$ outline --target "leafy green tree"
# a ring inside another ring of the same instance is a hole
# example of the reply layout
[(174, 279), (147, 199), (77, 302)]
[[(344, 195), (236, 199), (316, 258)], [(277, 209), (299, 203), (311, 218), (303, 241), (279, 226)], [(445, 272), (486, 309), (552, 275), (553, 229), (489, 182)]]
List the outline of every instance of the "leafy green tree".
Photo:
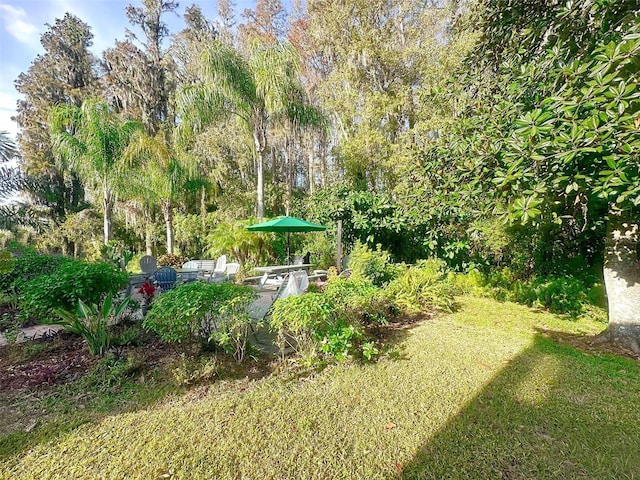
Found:
[(165, 139), (162, 133), (152, 137), (139, 131), (132, 139), (123, 154), (129, 165), (126, 176), (120, 178), (120, 189), (130, 196), (139, 199), (150, 209), (154, 205), (160, 205), (165, 222), (167, 254), (173, 253), (174, 243), (174, 225), (173, 220), (175, 205), (183, 198), (190, 175), (189, 165), (182, 159), (178, 155)]
[(16, 120), (20, 128), (18, 138), (22, 159), (21, 170), (30, 178), (25, 188), (29, 198), (39, 209), (39, 215), (48, 217), (55, 223), (62, 222), (67, 214), (84, 209), (84, 189), (76, 174), (61, 169), (54, 157), (47, 120), (50, 111), (54, 106), (65, 104), (79, 107), (85, 99), (96, 93), (98, 85), (95, 58), (89, 50), (93, 42), (93, 35), (89, 26), (74, 15), (66, 13), (62, 19), (57, 19), (40, 38), (44, 53), (35, 58), (26, 72), (19, 75), (15, 82), (16, 90), (24, 97), (18, 101)]
[(290, 44), (279, 42), (265, 46), (254, 44), (248, 59), (244, 59), (235, 49), (216, 40), (202, 55), (201, 78), (199, 83), (182, 87), (177, 96), (178, 111), (182, 120), (178, 132), (184, 139), (200, 131), (203, 127), (224, 118), (234, 117), (244, 126), (252, 141), (255, 158), (257, 183), (257, 214), (260, 219), (264, 216), (264, 170), (270, 126), (286, 119), (296, 118), (302, 123), (312, 118), (310, 106), (299, 102), (300, 97), (294, 94), (300, 91), (297, 76), (299, 67), (298, 56)]
[(115, 188), (124, 169), (122, 154), (133, 133), (141, 128), (138, 122), (121, 120), (102, 100), (90, 99), (84, 102), (81, 108), (64, 104), (51, 110), (50, 123), (53, 136), (53, 151), (79, 174), (87, 186), (96, 191), (101, 198), (104, 224), (103, 235), (104, 245), (112, 238), (112, 213), (116, 195)]
[(639, 151), (640, 97), (637, 87), (640, 68), (640, 30), (639, 11), (630, 2), (616, 1), (591, 3), (515, 2), (506, 1), (481, 2), (476, 20), (481, 34), (480, 44), (470, 59), (470, 85), (478, 100), (466, 113), (469, 128), (461, 131), (467, 140), (459, 143), (459, 155), (478, 172), (475, 182), (490, 180), (510, 220), (540, 231), (554, 225), (578, 238), (587, 234), (593, 244), (604, 244), (604, 275), (609, 302), (609, 339), (640, 352), (640, 265), (637, 254), (640, 189)]

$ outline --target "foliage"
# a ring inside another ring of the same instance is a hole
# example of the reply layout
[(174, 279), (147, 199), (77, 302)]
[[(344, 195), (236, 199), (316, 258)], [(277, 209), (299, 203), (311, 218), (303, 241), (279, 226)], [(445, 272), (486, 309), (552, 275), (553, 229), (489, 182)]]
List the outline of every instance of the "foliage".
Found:
[(386, 323), (396, 313), (393, 304), (393, 300), (389, 300), (381, 289), (377, 287), (368, 279), (355, 277), (348, 278), (332, 277), (324, 287), (324, 293), (333, 303), (336, 316), (344, 321), (364, 325)]
[(9, 250), (2, 250), (0, 253), (0, 275), (4, 275), (12, 273), (15, 267), (15, 262), (11, 253)]
[(84, 339), (88, 346), (90, 353), (95, 356), (102, 356), (106, 354), (111, 346), (112, 338), (110, 330), (111, 324), (115, 323), (120, 315), (128, 305), (129, 299), (124, 299), (121, 303), (117, 305), (113, 303), (113, 299), (110, 294), (104, 300), (101, 306), (94, 304), (88, 304), (79, 299), (75, 313), (60, 309), (56, 309), (55, 312), (62, 320), (52, 323), (61, 325), (68, 331), (79, 335)]
[(127, 284), (127, 274), (111, 265), (103, 263), (87, 263), (75, 260), (65, 260), (53, 273), (38, 276), (24, 283), (20, 290), (20, 304), (26, 314), (43, 319), (51, 316), (55, 309), (60, 309), (71, 311), (80, 299), (87, 305), (99, 304), (107, 296), (113, 296)]
[(89, 261), (105, 260), (105, 252), (101, 251), (100, 245), (102, 241), (103, 227), (100, 214), (93, 209), (88, 208), (69, 214), (65, 218), (63, 222), (48, 229), (39, 236), (36, 244), (38, 249), (51, 253), (60, 253), (65, 256), (71, 256)]
[(375, 345), (369, 341), (364, 329), (366, 325), (383, 320), (382, 316), (389, 310), (387, 305), (379, 295), (379, 289), (366, 280), (355, 280), (336, 278), (328, 283), (323, 293), (308, 293), (304, 295), (289, 297), (276, 301), (269, 325), (277, 334), (277, 343), (282, 352), (287, 347), (291, 347), (306, 361), (314, 362), (320, 354), (343, 361), (356, 357), (371, 360), (377, 353)]
[(234, 355), (242, 356), (243, 352), (237, 351), (236, 348), (241, 349), (246, 341), (249, 319), (246, 313), (248, 306), (255, 298), (255, 293), (251, 288), (228, 283), (191, 282), (177, 287), (160, 295), (154, 302), (153, 308), (145, 318), (144, 323), (145, 328), (158, 334), (165, 341), (190, 345), (200, 342), (204, 347), (211, 342), (222, 347), (233, 345)]
[(280, 299), (275, 302), (270, 320), (270, 328), (278, 333), (276, 341), (282, 352), (288, 346), (292, 347), (298, 353), (308, 357), (314, 357), (318, 340), (322, 332), (326, 332), (335, 322), (334, 305), (328, 296), (321, 293), (307, 293), (309, 294), (288, 297), (284, 299)]
[(57, 269), (70, 260), (66, 257), (42, 254), (30, 249), (26, 249), (21, 255), (17, 255), (14, 259), (12, 272), (8, 273), (4, 273), (0, 274), (0, 291), (7, 293), (15, 290), (20, 291), (25, 284), (36, 277), (43, 275), (48, 275), (54, 273)]
[(174, 268), (181, 268), (183, 264), (187, 262), (188, 258), (182, 255), (166, 253), (161, 255), (157, 259), (157, 264), (160, 268), (160, 266), (168, 266)]
[(61, 104), (79, 105), (91, 95), (96, 93), (97, 84), (97, 60), (90, 50), (93, 38), (90, 26), (74, 15), (66, 12), (62, 18), (56, 18), (46, 29), (39, 39), (44, 51), (33, 59), (27, 71), (18, 75), (14, 85), (23, 98), (17, 105), (16, 121), (20, 127), (18, 138), (23, 163), (22, 168), (27, 180), (24, 186), (37, 210), (39, 219), (54, 224), (62, 222), (68, 214), (81, 210), (85, 205), (83, 186), (76, 174), (58, 163), (53, 154), (48, 119), (51, 108)]
[(148, 306), (150, 305), (154, 297), (155, 293), (157, 289), (155, 285), (154, 285), (148, 281), (145, 281), (138, 290), (138, 293), (142, 295), (144, 304)]
[(59, 105), (50, 111), (49, 120), (53, 141), (52, 150), (82, 178), (88, 187), (93, 188), (98, 194), (102, 202), (105, 245), (111, 238), (111, 220), (116, 188), (124, 169), (122, 154), (134, 133), (142, 127), (136, 122), (123, 120), (104, 102), (96, 98), (84, 100), (81, 109), (73, 105)]
[(398, 273), (398, 268), (391, 261), (391, 257), (388, 251), (382, 250), (380, 244), (377, 245), (375, 250), (371, 250), (365, 245), (357, 242), (349, 256), (349, 266), (353, 271), (352, 275), (356, 278), (364, 278), (370, 280), (374, 285), (379, 286), (386, 284), (395, 278)]
[(102, 244), (100, 249), (103, 260), (110, 262), (116, 267), (125, 270), (127, 265), (132, 259), (134, 255), (134, 252), (121, 242), (110, 240), (106, 245)]
[(213, 258), (223, 254), (230, 254), (232, 258), (236, 259), (243, 265), (259, 265), (274, 259), (274, 243), (283, 241), (277, 240), (273, 233), (265, 232), (254, 232), (248, 231), (245, 227), (249, 224), (245, 221), (230, 221), (228, 222), (220, 222), (209, 234), (206, 238), (206, 243), (208, 247), (208, 252)]
[(433, 309), (448, 312), (453, 311), (455, 305), (452, 285), (447, 280), (447, 275), (444, 262), (435, 260), (420, 261), (414, 266), (409, 267), (385, 288), (385, 293), (390, 300), (401, 309), (408, 313), (417, 313), (429, 309)]
[(183, 352), (179, 357), (172, 365), (170, 369), (171, 376), (174, 382), (179, 386), (191, 386), (200, 383), (210, 381), (219, 375), (219, 362), (215, 357), (199, 356), (195, 357), (185, 355)]

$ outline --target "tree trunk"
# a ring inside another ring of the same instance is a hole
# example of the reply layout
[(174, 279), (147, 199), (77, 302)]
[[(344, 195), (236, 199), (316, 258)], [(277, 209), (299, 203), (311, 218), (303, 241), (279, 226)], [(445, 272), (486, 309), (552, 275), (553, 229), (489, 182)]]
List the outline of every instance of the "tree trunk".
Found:
[(313, 196), (314, 190), (314, 180), (315, 176), (314, 165), (314, 144), (312, 139), (308, 154), (308, 174), (309, 194)]
[(614, 343), (640, 354), (640, 264), (637, 251), (639, 237), (638, 232), (638, 223), (626, 222), (616, 217), (610, 217), (605, 244), (604, 278), (608, 300), (609, 325), (605, 336)]
[(289, 216), (291, 210), (292, 188), (292, 182), (291, 163), (290, 165), (291, 158), (288, 149), (288, 142), (284, 147), (283, 152), (285, 171), (285, 181), (286, 179), (285, 188), (285, 215)]
[(148, 255), (152, 255), (153, 250), (153, 227), (151, 221), (149, 221), (146, 226), (145, 229), (145, 246), (146, 254)]
[(111, 193), (106, 187), (103, 191), (103, 241), (106, 246), (111, 239), (111, 220), (112, 206)]
[(173, 208), (169, 201), (164, 203), (163, 210), (166, 227), (167, 249), (167, 253), (172, 254), (174, 245), (173, 230)]
[(266, 148), (265, 142), (263, 141), (264, 137), (260, 132), (258, 128), (254, 128), (254, 144), (256, 151), (256, 158), (257, 166), (256, 164), (257, 182), (257, 215), (259, 222), (264, 216), (264, 171), (263, 173), (264, 165), (264, 155)]

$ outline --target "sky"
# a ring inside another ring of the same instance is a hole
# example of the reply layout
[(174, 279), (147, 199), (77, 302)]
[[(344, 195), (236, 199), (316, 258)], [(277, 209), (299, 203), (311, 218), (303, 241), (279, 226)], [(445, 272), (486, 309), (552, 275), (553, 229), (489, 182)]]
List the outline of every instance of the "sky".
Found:
[[(19, 127), (10, 118), (15, 115), (17, 101), (20, 97), (14, 86), (14, 81), (21, 72), (26, 72), (36, 55), (45, 52), (40, 44), (40, 35), (47, 30), (46, 24), (53, 24), (56, 18), (62, 18), (67, 11), (74, 14), (90, 26), (94, 35), (92, 51), (99, 58), (105, 49), (112, 46), (116, 39), (124, 39), (125, 28), (132, 28), (128, 23), (124, 9), (129, 4), (140, 6), (140, 0), (0, 0), (0, 131), (7, 131), (14, 138)], [(177, 12), (182, 14), (186, 7), (194, 3), (198, 4), (209, 19), (215, 20), (216, 8), (216, 0), (188, 0), (180, 2)], [(169, 26), (171, 32), (175, 33), (183, 27), (182, 19), (176, 15), (165, 14), (164, 20)], [(255, 1), (245, 0), (235, 0), (236, 8), (240, 14), (245, 8), (255, 8)]]

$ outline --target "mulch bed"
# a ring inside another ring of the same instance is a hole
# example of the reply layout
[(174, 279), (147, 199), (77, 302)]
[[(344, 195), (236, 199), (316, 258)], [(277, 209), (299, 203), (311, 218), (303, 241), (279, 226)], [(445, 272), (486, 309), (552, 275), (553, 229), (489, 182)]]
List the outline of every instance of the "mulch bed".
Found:
[(72, 381), (87, 372), (96, 360), (90, 355), (82, 340), (74, 336), (61, 334), (53, 338), (45, 338), (33, 342), (51, 343), (34, 357), (25, 361), (16, 361), (17, 351), (11, 352), (12, 349), (24, 348), (24, 345), (16, 346), (6, 346), (0, 348), (0, 392), (51, 386)]

